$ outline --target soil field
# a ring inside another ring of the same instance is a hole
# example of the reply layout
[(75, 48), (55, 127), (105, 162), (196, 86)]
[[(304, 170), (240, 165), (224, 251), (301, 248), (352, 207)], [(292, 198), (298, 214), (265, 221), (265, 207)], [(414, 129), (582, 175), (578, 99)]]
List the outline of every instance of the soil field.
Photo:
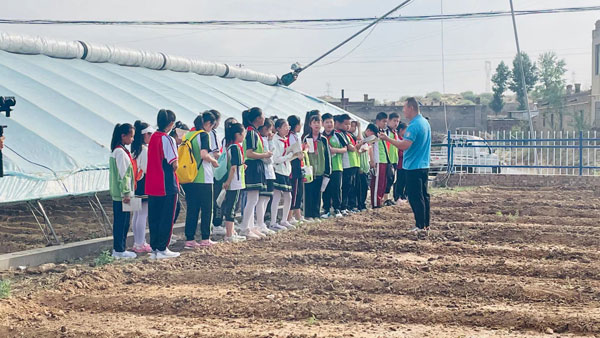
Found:
[(600, 334), (600, 198), (590, 198), (592, 191), (562, 189), (484, 188), (463, 190), (438, 190), (432, 198), (433, 229), (427, 234), (407, 233), (413, 222), (408, 206), (389, 207), (319, 224), (312, 224), (262, 240), (184, 253), (180, 259), (156, 262), (143, 258), (131, 262), (92, 267), (87, 264), (54, 266), (38, 276), (22, 272), (6, 272), (1, 277), (12, 281), (12, 296), (0, 300), (0, 337), (290, 337), (398, 337), (579, 336)]
[[(43, 202), (44, 207), (60, 242), (64, 244), (85, 240), (103, 237), (112, 235), (110, 231), (106, 232), (104, 228), (94, 214), (86, 197), (74, 197), (47, 201)], [(20, 251), (48, 246), (48, 243), (34, 217), (25, 203), (0, 207), (0, 254)], [(112, 201), (108, 193), (99, 194), (99, 198), (109, 218), (112, 223)], [(183, 207), (177, 222), (185, 221), (185, 210)], [(43, 226), (43, 219), (38, 217), (40, 221)]]

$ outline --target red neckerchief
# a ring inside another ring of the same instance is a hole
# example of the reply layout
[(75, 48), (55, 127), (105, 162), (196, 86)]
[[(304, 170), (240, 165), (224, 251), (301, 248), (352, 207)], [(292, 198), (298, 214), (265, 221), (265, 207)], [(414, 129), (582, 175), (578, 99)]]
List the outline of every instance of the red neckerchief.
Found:
[(278, 135), (280, 141), (283, 143), (284, 147), (284, 151), (282, 155), (285, 155), (286, 153), (287, 148), (290, 146), (289, 137), (288, 138), (284, 138)]
[(335, 130), (332, 130), (331, 134), (329, 135), (327, 135), (327, 134), (324, 130), (323, 134), (327, 139), (330, 146), (331, 146), (331, 145), (330, 141), (331, 137), (335, 135)]
[(356, 146), (356, 141), (353, 135), (350, 133), (349, 132), (340, 130), (340, 132), (344, 134), (349, 139), (353, 146)]
[(133, 159), (129, 151), (123, 145), (119, 145), (118, 147), (124, 150), (128, 156), (130, 160), (133, 169), (134, 177), (134, 191), (137, 186), (137, 182), (140, 178), (141, 179), (142, 172), (137, 170), (139, 169), (137, 167), (137, 162)]
[(242, 145), (239, 143), (235, 143), (238, 147), (241, 153), (242, 163), (246, 162), (245, 161), (244, 155), (244, 151)]
[(264, 144), (261, 136), (259, 134), (258, 136), (258, 131), (251, 125), (252, 126), (248, 126), (247, 130), (250, 131), (254, 131), (257, 135), (261, 143), (261, 145), (264, 152)]
[[(318, 141), (321, 135), (319, 132), (319, 136), (318, 134), (317, 138), (313, 138), (314, 146), (314, 153), (317, 154), (318, 154)], [(312, 133), (310, 134), (311, 138), (313, 136)]]

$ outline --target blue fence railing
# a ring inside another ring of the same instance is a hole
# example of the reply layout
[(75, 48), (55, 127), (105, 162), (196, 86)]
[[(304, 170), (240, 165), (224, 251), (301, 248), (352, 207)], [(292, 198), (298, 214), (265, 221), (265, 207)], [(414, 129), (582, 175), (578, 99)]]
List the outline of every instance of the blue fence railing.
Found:
[(547, 131), (530, 133), (520, 132), (466, 133), (448, 134), (444, 143), (432, 144), (432, 168), (439, 172), (496, 173), (567, 175), (600, 175), (600, 140), (596, 132), (566, 132)]

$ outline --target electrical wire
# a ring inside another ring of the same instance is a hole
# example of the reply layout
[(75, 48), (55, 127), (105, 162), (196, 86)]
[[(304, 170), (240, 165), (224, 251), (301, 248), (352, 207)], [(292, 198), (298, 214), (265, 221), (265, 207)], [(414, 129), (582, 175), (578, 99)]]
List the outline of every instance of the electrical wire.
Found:
[[(326, 25), (356, 23), (371, 21), (375, 18), (360, 17), (358, 18), (338, 18), (304, 19), (262, 20), (215, 20), (193, 21), (160, 21), (138, 20), (111, 21), (105, 20), (61, 20), (39, 19), (12, 19), (4, 18), (0, 19), (0, 24), (21, 24), (44, 25), (111, 25), (134, 26), (169, 26), (173, 25), (204, 26), (224, 26), (226, 29), (228, 26), (251, 25), (269, 25), (275, 28), (279, 28), (302, 29), (307, 27), (299, 26), (284, 26), (291, 24), (322, 24)], [(406, 22), (440, 20), (452, 20), (485, 18), (511, 16), (511, 11), (491, 11), (487, 12), (481, 12), (450, 14), (425, 15), (417, 16), (401, 16), (384, 18), (382, 22)], [(594, 11), (600, 11), (600, 6), (587, 6), (585, 7), (572, 7), (548, 9), (530, 10), (525, 10), (515, 11), (516, 16), (583, 12)]]
[[(62, 180), (60, 179), (55, 171), (49, 167), (46, 166), (32, 161), (20, 154), (9, 146), (5, 144), (4, 147), (8, 149), (18, 156), (19, 157), (27, 162), (36, 166), (38, 166), (48, 170), (53, 173), (53, 174), (58, 182), (59, 181), (65, 190), (65, 192), (69, 192), (66, 186)], [(5, 175), (8, 176), (10, 175)]]

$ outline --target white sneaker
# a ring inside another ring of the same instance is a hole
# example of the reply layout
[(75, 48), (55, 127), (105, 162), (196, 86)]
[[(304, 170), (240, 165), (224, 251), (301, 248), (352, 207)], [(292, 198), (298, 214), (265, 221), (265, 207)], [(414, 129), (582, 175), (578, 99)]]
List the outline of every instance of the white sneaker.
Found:
[(224, 236), (226, 235), (226, 231), (225, 227), (221, 226), (215, 226), (214, 228), (213, 226), (212, 234), (217, 235)]
[[(294, 218), (293, 218), (290, 220), (286, 222), (294, 226), (298, 224), (298, 221)], [(280, 223), (280, 224), (284, 222), (283, 221), (281, 222)]]
[(327, 219), (332, 216), (330, 214), (329, 212), (327, 213), (325, 213), (320, 216), (322, 219)]
[(340, 218), (343, 217), (342, 213), (338, 210), (335, 211), (335, 216), (336, 218)]
[(288, 228), (279, 224), (273, 224), (269, 226), (270, 229), (277, 232), (282, 231), (288, 230), (286, 229)]
[(247, 239), (250, 240), (261, 239), (262, 237), (258, 235), (251, 230), (245, 230), (247, 231), (243, 231), (239, 232)]
[(268, 236), (271, 235), (275, 234), (276, 232), (270, 229), (265, 225), (264, 224), (257, 227), (258, 231), (259, 231), (264, 234)]
[(244, 236), (233, 235), (230, 237), (225, 236), (224, 241), (230, 243), (236, 243), (241, 242), (246, 240), (246, 237)]
[(175, 258), (180, 256), (180, 253), (171, 251), (168, 248), (163, 251), (157, 251), (155, 257), (155, 259), (164, 259)]
[(296, 229), (296, 226), (287, 221), (284, 220), (280, 222), (279, 225), (288, 229), (288, 230), (295, 229)]
[(116, 252), (114, 249), (111, 256), (117, 260), (122, 259), (133, 259), (137, 257), (136, 253), (130, 251)]
[(259, 228), (255, 227), (253, 227), (249, 230), (252, 232), (262, 238), (265, 238), (267, 235), (261, 232)]
[(409, 232), (419, 232), (423, 230), (424, 229), (417, 228), (419, 227), (415, 227), (411, 229), (410, 228)]

